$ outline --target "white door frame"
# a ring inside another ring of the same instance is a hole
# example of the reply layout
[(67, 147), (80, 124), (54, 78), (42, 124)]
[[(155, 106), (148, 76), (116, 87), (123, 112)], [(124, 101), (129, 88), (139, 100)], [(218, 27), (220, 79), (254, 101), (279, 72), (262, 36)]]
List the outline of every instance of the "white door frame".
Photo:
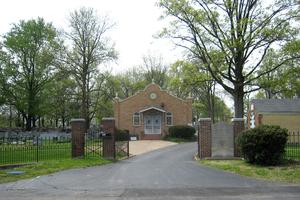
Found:
[(149, 134), (161, 134), (162, 118), (161, 114), (149, 115), (145, 114), (144, 117), (144, 133), (148, 135)]

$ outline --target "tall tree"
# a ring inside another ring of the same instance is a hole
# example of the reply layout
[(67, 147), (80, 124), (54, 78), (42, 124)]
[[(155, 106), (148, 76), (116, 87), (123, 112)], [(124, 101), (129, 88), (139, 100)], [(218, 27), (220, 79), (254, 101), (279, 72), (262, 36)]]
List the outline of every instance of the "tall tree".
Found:
[(10, 105), (14, 105), (18, 111), (22, 114), (26, 121), (26, 129), (31, 130), (32, 126), (35, 126), (35, 122), (41, 102), (40, 95), (45, 87), (53, 77), (55, 73), (57, 64), (56, 61), (57, 56), (60, 51), (61, 43), (57, 36), (57, 32), (51, 23), (46, 23), (41, 17), (35, 20), (21, 21), (17, 24), (14, 24), (12, 29), (4, 36), (4, 50), (6, 55), (5, 62), (5, 66), (3, 70), (1, 81), (2, 90), (4, 91), (7, 96), (7, 100)]
[(152, 82), (153, 81), (157, 84), (161, 86), (162, 88), (166, 88), (168, 84), (167, 68), (168, 67), (164, 64), (163, 59), (161, 56), (157, 57), (152, 55), (148, 55), (143, 57), (143, 63), (141, 67), (143, 75), (145, 79), (148, 84)]
[(215, 91), (216, 82), (212, 78), (208, 72), (204, 70), (199, 66), (199, 62), (176, 61), (172, 66), (170, 72), (170, 79), (169, 90), (175, 94), (176, 96), (184, 98), (191, 94), (194, 99), (194, 103), (193, 105), (195, 113), (198, 117), (205, 117), (209, 116), (212, 120), (214, 122), (218, 120), (222, 120), (226, 118), (228, 113), (226, 110), (226, 106), (221, 99), (216, 96), (216, 89)]
[(89, 128), (91, 119), (94, 115), (91, 111), (91, 94), (100, 88), (95, 88), (96, 84), (95, 78), (99, 73), (97, 67), (102, 63), (113, 60), (117, 58), (114, 48), (107, 36), (108, 31), (114, 26), (109, 21), (107, 17), (103, 18), (99, 17), (94, 9), (90, 8), (82, 8), (71, 13), (69, 18), (70, 26), (70, 31), (66, 33), (67, 38), (69, 39), (72, 45), (67, 54), (67, 62), (70, 68), (69, 69), (75, 79), (80, 90), (81, 108), (81, 115), (86, 121), (86, 128)]
[(279, 58), (278, 64), (265, 71), (258, 71), (269, 49), (274, 45), (284, 45), (284, 43), (297, 35), (297, 31), (290, 24), (300, 14), (297, 10), (297, 4), (292, 0), (284, 0), (276, 1), (269, 5), (264, 4), (262, 0), (160, 0), (160, 6), (165, 10), (165, 17), (171, 16), (173, 20), (169, 28), (164, 30), (161, 35), (173, 38), (177, 45), (187, 49), (202, 62), (213, 78), (228, 92), (234, 97), (235, 117), (244, 117), (244, 95), (258, 89), (252, 86), (254, 81), (269, 72), (275, 70), (289, 61), (295, 59), (299, 59), (298, 56), (285, 55)]
[[(294, 60), (288, 62), (278, 69), (274, 71), (267, 73), (258, 80), (258, 84), (261, 88), (264, 93), (264, 98), (289, 98), (298, 97), (299, 99), (300, 93), (300, 59)], [(286, 46), (280, 51), (272, 50), (268, 52), (261, 68), (261, 70), (265, 71), (272, 68), (278, 64), (278, 59), (282, 53), (287, 54), (299, 54), (300, 46), (300, 39), (299, 41), (295, 41)]]

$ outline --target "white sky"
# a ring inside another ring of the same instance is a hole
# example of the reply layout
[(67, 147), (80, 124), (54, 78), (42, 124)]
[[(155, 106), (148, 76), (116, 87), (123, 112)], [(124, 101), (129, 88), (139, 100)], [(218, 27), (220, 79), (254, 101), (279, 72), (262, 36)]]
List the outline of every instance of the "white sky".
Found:
[(109, 63), (114, 72), (119, 72), (138, 65), (142, 63), (142, 56), (150, 54), (158, 56), (161, 55), (166, 63), (170, 63), (180, 58), (180, 50), (174, 50), (174, 46), (171, 42), (166, 40), (152, 38), (156, 34), (162, 29), (164, 22), (157, 20), (163, 11), (154, 4), (159, 0), (6, 0), (1, 2), (0, 11), (0, 34), (2, 35), (9, 31), (12, 23), (17, 23), (21, 20), (26, 20), (39, 17), (43, 17), (46, 22), (52, 22), (55, 27), (59, 29), (65, 29), (68, 25), (68, 19), (69, 13), (84, 6), (93, 8), (97, 11), (99, 15), (108, 15), (112, 21), (117, 24), (115, 28), (111, 30), (109, 34), (115, 43), (115, 47), (119, 54), (119, 58), (116, 64)]
[[(150, 54), (163, 57), (165, 63), (171, 63), (181, 58), (181, 49), (175, 49), (173, 44), (167, 40), (153, 38), (153, 35), (157, 34), (167, 23), (158, 20), (163, 11), (154, 4), (159, 0), (6, 0), (1, 2), (0, 11), (0, 34), (2, 35), (9, 31), (12, 23), (17, 23), (21, 20), (26, 20), (39, 17), (43, 17), (46, 22), (52, 22), (55, 27), (59, 29), (66, 29), (68, 25), (68, 19), (69, 13), (84, 6), (93, 8), (97, 11), (99, 15), (108, 15), (112, 21), (118, 25), (109, 33), (115, 44), (116, 49), (119, 53), (119, 58), (117, 63), (110, 63), (109, 66), (115, 74), (138, 65), (142, 64), (142, 56)], [(225, 100), (232, 108), (232, 101), (227, 99)], [(263, 3), (269, 2), (273, 0), (267, 0)]]

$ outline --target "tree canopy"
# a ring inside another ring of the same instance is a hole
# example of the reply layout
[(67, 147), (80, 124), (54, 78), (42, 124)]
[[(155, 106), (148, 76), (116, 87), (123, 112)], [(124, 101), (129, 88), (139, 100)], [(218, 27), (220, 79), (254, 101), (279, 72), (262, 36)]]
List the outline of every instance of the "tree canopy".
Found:
[(254, 81), (268, 73), (277, 69), (288, 62), (295, 59), (299, 59), (299, 55), (283, 54), (278, 59), (279, 62), (270, 69), (265, 70), (261, 70), (262, 63), (269, 49), (274, 46), (290, 45), (293, 40), (298, 37), (298, 28), (291, 25), (293, 22), (299, 16), (298, 5), (295, 1), (289, 0), (284, 0), (276, 1), (269, 5), (259, 0), (161, 0), (159, 5), (164, 11), (164, 17), (171, 17), (170, 26), (163, 30), (161, 36), (172, 38), (177, 45), (186, 49), (195, 57), (201, 61), (206, 69), (217, 82), (228, 92), (233, 96), (235, 107), (235, 117), (243, 117), (244, 111), (244, 105), (243, 103), (244, 95), (259, 89), (258, 87), (254, 87)]
[(61, 48), (56, 29), (50, 23), (46, 23), (41, 17), (36, 20), (21, 21), (17, 24), (14, 24), (12, 29), (4, 36), (2, 56), (4, 54), (3, 64), (1, 72), (1, 88), (10, 104), (15, 106), (26, 120), (27, 130), (31, 130), (32, 122), (35, 127), (35, 117), (39, 115), (40, 109), (42, 91), (54, 76), (56, 72), (56, 58)]

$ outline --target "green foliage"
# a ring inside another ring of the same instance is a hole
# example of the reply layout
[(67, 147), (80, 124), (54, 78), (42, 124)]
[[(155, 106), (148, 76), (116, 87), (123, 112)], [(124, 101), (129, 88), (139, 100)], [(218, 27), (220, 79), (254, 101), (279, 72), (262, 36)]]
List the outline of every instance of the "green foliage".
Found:
[(280, 163), (283, 156), (286, 143), (288, 139), (287, 129), (280, 128), (279, 126), (263, 125), (256, 128), (247, 130), (242, 133), (237, 139), (238, 145), (244, 158), (250, 163), (253, 163), (261, 165), (275, 165)]
[(167, 88), (168, 82), (167, 70), (167, 66), (163, 63), (163, 60), (161, 56), (160, 57), (152, 56), (154, 55), (143, 56), (143, 66), (141, 67), (142, 71), (142, 75), (144, 78), (147, 84), (149, 84), (153, 81), (157, 84), (162, 88), (164, 89)]
[(42, 103), (41, 95), (46, 86), (52, 79), (57, 71), (56, 67), (57, 63), (56, 60), (61, 48), (61, 42), (58, 37), (56, 29), (50, 23), (46, 23), (41, 17), (35, 20), (21, 21), (17, 24), (14, 24), (12, 29), (4, 36), (3, 46), (5, 60), (4, 61), (2, 73), (0, 74), (1, 90), (5, 92), (6, 98), (9, 104), (14, 105), (17, 110), (21, 113), (26, 120), (27, 124), (27, 129), (30, 129), (32, 124), (33, 118), (40, 114), (40, 107)]
[[(163, 30), (160, 36), (171, 38), (179, 47), (183, 47), (190, 52), (190, 58), (195, 59), (202, 64), (201, 68), (208, 72), (214, 80), (233, 96), (235, 108), (235, 117), (243, 117), (244, 111), (244, 98), (245, 94), (257, 90), (255, 81), (270, 71), (274, 71), (286, 62), (299, 59), (299, 55), (282, 53), (278, 59), (280, 62), (269, 70), (259, 71), (261, 64), (270, 48), (279, 44), (284, 44), (299, 37), (298, 31), (299, 27), (290, 25), (297, 20), (300, 6), (292, 1), (277, 1), (272, 3), (272, 5), (264, 5), (262, 0), (254, 1), (245, 1), (241, 0), (233, 1), (216, 1), (204, 0), (200, 1), (188, 0), (160, 0), (159, 5), (164, 11), (164, 16), (161, 18), (168, 18), (170, 26)], [(297, 52), (297, 47), (290, 45), (293, 53)]]
[(115, 140), (118, 141), (125, 141), (129, 140), (129, 130), (123, 129), (116, 129), (115, 132)]
[(195, 128), (192, 127), (187, 125), (175, 125), (177, 126), (173, 126), (169, 127), (169, 136), (177, 138), (189, 139), (193, 138), (196, 131)]
[(193, 111), (193, 115), (198, 118), (203, 117), (211, 117), (213, 121), (226, 121), (231, 115), (230, 109), (227, 107), (222, 99), (216, 96), (215, 92), (215, 88), (216, 82), (212, 78), (209, 73), (202, 69), (201, 65), (197, 62), (177, 61), (171, 67), (170, 73), (169, 90), (173, 92), (177, 97), (185, 98), (190, 95), (193, 97)]
[(65, 33), (69, 42), (73, 45), (66, 51), (67, 63), (67, 70), (72, 76), (76, 82), (78, 88), (77, 93), (80, 107), (81, 117), (85, 119), (86, 127), (89, 127), (91, 119), (95, 116), (99, 101), (102, 96), (102, 85), (105, 81), (105, 74), (102, 74), (97, 67), (107, 62), (117, 59), (117, 54), (111, 41), (107, 34), (113, 26), (108, 17), (102, 17), (98, 16), (96, 10), (92, 8), (87, 8), (83, 7), (71, 13), (69, 19), (70, 31)]
[[(267, 73), (258, 80), (257, 83), (262, 89), (262, 93), (259, 94), (261, 98), (290, 98), (299, 97), (300, 93), (300, 75), (299, 58), (298, 60), (288, 61), (284, 63), (281, 67), (274, 71), (271, 71)], [(262, 72), (270, 70), (279, 64), (280, 62), (279, 58), (283, 52), (281, 51), (276, 51), (271, 49), (267, 54), (260, 70), (261, 74)], [(298, 45), (300, 49), (299, 42), (295, 42), (293, 45), (289, 44), (285, 45), (284, 49), (284, 53), (294, 55), (296, 53), (294, 52), (297, 45)]]

